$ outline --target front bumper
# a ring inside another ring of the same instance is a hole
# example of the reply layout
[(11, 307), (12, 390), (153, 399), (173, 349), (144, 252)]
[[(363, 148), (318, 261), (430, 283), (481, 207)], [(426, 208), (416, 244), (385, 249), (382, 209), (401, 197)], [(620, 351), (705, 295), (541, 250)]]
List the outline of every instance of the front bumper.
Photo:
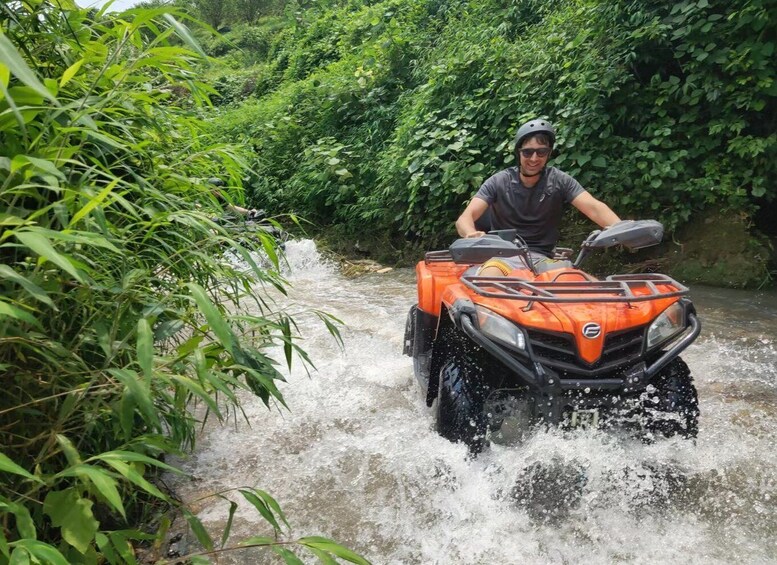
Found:
[(658, 358), (648, 362), (640, 361), (618, 372), (617, 377), (595, 378), (562, 377), (554, 370), (532, 359), (531, 355), (525, 360), (518, 359), (503, 347), (486, 336), (478, 329), (473, 321), (475, 314), (474, 305), (457, 302), (450, 311), (455, 323), (467, 336), (515, 373), (522, 383), (542, 395), (553, 396), (559, 395), (567, 391), (581, 390), (614, 393), (633, 393), (644, 389), (656, 374), (691, 344), (698, 336), (701, 330), (701, 324), (694, 312), (688, 312), (688, 325), (684, 331), (673, 339), (669, 347)]

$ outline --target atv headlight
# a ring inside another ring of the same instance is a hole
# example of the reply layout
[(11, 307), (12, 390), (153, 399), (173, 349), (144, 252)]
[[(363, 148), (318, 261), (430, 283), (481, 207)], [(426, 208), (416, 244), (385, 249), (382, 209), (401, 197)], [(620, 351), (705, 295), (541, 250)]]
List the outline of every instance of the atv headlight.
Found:
[(668, 308), (660, 315), (655, 319), (653, 323), (649, 326), (647, 334), (647, 348), (649, 349), (665, 341), (670, 337), (684, 328), (683, 309), (679, 301)]
[(508, 320), (492, 311), (480, 306), (475, 305), (477, 313), (479, 327), (482, 332), (489, 337), (521, 350), (525, 350), (525, 337), (522, 331), (514, 324)]

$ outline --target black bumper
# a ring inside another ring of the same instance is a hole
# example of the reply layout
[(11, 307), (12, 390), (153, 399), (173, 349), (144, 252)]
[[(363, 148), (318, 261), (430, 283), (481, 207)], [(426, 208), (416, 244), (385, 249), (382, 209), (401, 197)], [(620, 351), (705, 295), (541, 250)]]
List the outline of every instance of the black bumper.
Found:
[(544, 395), (560, 395), (567, 391), (584, 390), (612, 393), (632, 393), (644, 389), (655, 375), (693, 342), (701, 331), (701, 323), (693, 312), (688, 314), (689, 325), (685, 330), (660, 357), (648, 364), (641, 361), (623, 370), (617, 377), (605, 378), (563, 378), (550, 368), (530, 359), (523, 363), (503, 347), (484, 335), (474, 324), (471, 317), (475, 313), (460, 309), (452, 312), (455, 322), (466, 335), (516, 374), (523, 384)]

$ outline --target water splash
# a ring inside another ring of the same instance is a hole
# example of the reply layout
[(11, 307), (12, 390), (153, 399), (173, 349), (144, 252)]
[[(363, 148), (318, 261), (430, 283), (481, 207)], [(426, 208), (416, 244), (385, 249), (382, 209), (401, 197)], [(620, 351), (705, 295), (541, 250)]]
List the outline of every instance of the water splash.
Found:
[[(768, 324), (730, 325), (741, 312), (702, 293), (696, 305), (716, 334), (707, 334), (684, 354), (696, 378), (702, 413), (697, 441), (674, 438), (649, 444), (597, 430), (574, 431), (536, 430), (515, 446), (494, 445), (477, 459), (468, 459), (466, 447), (449, 443), (435, 433), (432, 413), (422, 401), (409, 358), (401, 356), (404, 319), (416, 293), (411, 270), (347, 279), (319, 256), (312, 241), (287, 243), (292, 288), (288, 300), (296, 306), (327, 310), (345, 321), (342, 351), (319, 322), (305, 319), (303, 345), (318, 367), (310, 376), (298, 365), (282, 390), (292, 411), (268, 410), (259, 402), (248, 398), (245, 422), (207, 430), (196, 454), (185, 465), (198, 479), (181, 487), (181, 495), (189, 498), (247, 484), (268, 490), (280, 501), (299, 535), (320, 534), (335, 538), (382, 564), (442, 564), (584, 562), (657, 563), (675, 561), (686, 563), (774, 562), (777, 551), (777, 451), (772, 447), (777, 427), (774, 345), (776, 327), (768, 334)], [(245, 508), (236, 517), (237, 534), (266, 532), (266, 526)], [(203, 505), (200, 516), (213, 526), (224, 522), (225, 504)], [(234, 563), (261, 563), (265, 557), (245, 554), (232, 557)], [(761, 313), (774, 319), (777, 309)], [(715, 306), (704, 309), (705, 299)]]

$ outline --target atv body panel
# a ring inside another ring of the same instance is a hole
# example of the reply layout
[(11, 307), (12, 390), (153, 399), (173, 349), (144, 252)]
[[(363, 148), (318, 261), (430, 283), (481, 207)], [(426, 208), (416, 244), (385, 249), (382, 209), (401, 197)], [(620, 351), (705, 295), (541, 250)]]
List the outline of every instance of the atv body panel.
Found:
[[(613, 275), (600, 280), (578, 268), (586, 250), (622, 244), (641, 247), (661, 239), (663, 229), (657, 222), (623, 222), (618, 231), (594, 232), (583, 244), (583, 251), (574, 265), (568, 261), (548, 262), (540, 273), (524, 246), (492, 236), (456, 241), (448, 251), (431, 252), (416, 266), (418, 301), (410, 310), (405, 338), (405, 353), (413, 357), (415, 373), (431, 406), (439, 394), (466, 396), (466, 402), (446, 397), (442, 404), (449, 412), (473, 406), (472, 429), (483, 429), (480, 411), (488, 414), (490, 430), (499, 426), (505, 412), (520, 413), (528, 425), (541, 421), (551, 424), (576, 424), (584, 410), (592, 412), (595, 425), (608, 420), (611, 412), (648, 413), (645, 402), (655, 398), (681, 398), (688, 406), (674, 406), (673, 401), (663, 402), (662, 408), (685, 414), (684, 427), (694, 436), (698, 411), (690, 374), (678, 355), (697, 338), (701, 328), (686, 287), (668, 276), (657, 274)], [(526, 265), (503, 277), (477, 276), (479, 265), (493, 256), (522, 256)], [(482, 445), (482, 432), (468, 441), (469, 445)], [(463, 433), (458, 426), (455, 433), (446, 436), (459, 441)], [(453, 426), (441, 422), (438, 409), (438, 428), (447, 429)], [(664, 430), (672, 427), (647, 424), (646, 428)], [(693, 391), (677, 395), (666, 388), (679, 389)]]

